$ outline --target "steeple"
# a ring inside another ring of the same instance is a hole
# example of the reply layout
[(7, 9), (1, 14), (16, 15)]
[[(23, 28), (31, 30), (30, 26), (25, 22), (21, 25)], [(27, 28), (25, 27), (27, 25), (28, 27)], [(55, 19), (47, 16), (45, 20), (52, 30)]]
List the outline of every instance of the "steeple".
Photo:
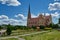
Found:
[(30, 9), (30, 5), (29, 3), (28, 14), (28, 19), (32, 18), (31, 17)]

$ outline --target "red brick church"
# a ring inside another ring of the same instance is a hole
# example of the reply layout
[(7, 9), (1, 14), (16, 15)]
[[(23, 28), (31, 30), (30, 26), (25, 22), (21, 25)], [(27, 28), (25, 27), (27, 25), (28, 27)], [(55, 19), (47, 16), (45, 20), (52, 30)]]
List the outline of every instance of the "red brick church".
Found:
[(28, 27), (30, 27), (34, 26), (39, 27), (41, 25), (47, 26), (48, 25), (51, 23), (52, 23), (52, 19), (51, 15), (47, 16), (46, 17), (44, 13), (44, 15), (40, 14), (39, 16), (35, 18), (31, 18), (30, 7), (29, 5), (28, 13), (27, 24)]

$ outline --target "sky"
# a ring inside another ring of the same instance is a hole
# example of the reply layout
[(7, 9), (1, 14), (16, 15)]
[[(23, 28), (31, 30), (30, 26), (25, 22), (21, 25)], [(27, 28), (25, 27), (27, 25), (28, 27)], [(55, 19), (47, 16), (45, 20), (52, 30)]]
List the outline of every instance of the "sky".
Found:
[(52, 17), (52, 22), (56, 24), (57, 22), (58, 24), (58, 20), (60, 13), (60, 0), (0, 0), (0, 25), (5, 24), (18, 25), (26, 25), (27, 23), (27, 18), (29, 5), (30, 5), (30, 9), (32, 17), (31, 15), (32, 18), (38, 17), (39, 14), (46, 14), (46, 16), (50, 15), (51, 13)]

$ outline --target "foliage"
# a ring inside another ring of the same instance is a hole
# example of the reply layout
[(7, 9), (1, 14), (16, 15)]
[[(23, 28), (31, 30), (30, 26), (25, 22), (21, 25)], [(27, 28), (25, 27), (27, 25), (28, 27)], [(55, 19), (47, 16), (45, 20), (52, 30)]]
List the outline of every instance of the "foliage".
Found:
[(58, 28), (59, 27), (58, 24), (54, 24), (52, 28)]
[(7, 35), (10, 35), (12, 33), (12, 29), (10, 24), (8, 25), (7, 26), (7, 32), (6, 30)]
[(52, 23), (48, 26), (54, 29), (59, 28), (58, 24), (52, 24)]
[(46, 26), (40, 25), (40, 29), (44, 29), (45, 27)]
[(32, 26), (33, 29), (36, 29), (36, 26)]
[(1, 25), (0, 28), (1, 29), (2, 29)]

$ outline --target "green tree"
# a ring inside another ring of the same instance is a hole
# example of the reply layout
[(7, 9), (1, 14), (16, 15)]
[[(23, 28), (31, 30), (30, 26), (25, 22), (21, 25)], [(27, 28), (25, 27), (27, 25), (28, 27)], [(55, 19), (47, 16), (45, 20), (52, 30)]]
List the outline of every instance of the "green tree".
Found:
[(36, 29), (36, 26), (32, 26), (33, 29)]
[(54, 24), (50, 23), (49, 26), (49, 27), (53, 28)]
[(9, 35), (13, 32), (12, 31), (10, 23), (7, 27), (7, 32), (6, 30), (7, 35)]
[(53, 28), (55, 28), (55, 29), (59, 27), (58, 24), (54, 24)]
[(46, 26), (40, 25), (40, 29), (44, 29), (45, 27)]
[(2, 29), (1, 25), (0, 28), (1, 29)]

